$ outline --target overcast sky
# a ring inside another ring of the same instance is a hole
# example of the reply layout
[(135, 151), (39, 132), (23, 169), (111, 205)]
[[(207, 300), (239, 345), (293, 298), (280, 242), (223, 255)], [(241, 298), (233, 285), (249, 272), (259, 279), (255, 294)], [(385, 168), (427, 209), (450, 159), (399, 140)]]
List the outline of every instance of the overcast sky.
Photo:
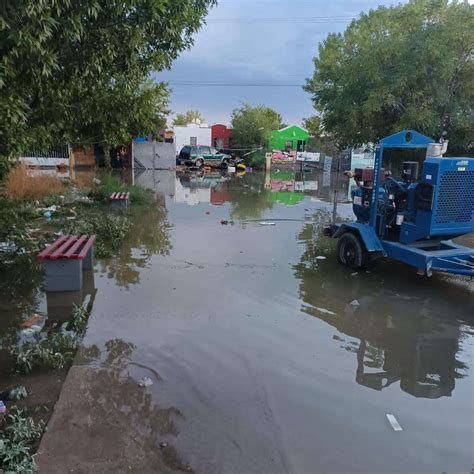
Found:
[[(199, 110), (209, 124), (218, 123), (229, 123), (231, 111), (243, 102), (270, 106), (282, 114), (284, 122), (290, 124), (300, 124), (303, 118), (314, 113), (309, 95), (299, 87), (247, 87), (240, 84), (270, 83), (298, 85), (304, 83), (304, 79), (312, 75), (313, 68), (312, 59), (317, 53), (317, 45), (331, 32), (343, 32), (353, 17), (357, 17), (361, 11), (367, 11), (380, 5), (389, 5), (397, 2), (385, 0), (220, 0), (219, 5), (212, 10), (207, 18), (208, 22), (195, 37), (195, 43), (192, 49), (182, 54), (174, 64), (171, 70), (157, 74), (156, 79), (170, 81), (172, 85), (171, 108), (175, 114), (191, 109)], [(229, 86), (178, 85), (173, 81), (210, 82), (233, 85)]]

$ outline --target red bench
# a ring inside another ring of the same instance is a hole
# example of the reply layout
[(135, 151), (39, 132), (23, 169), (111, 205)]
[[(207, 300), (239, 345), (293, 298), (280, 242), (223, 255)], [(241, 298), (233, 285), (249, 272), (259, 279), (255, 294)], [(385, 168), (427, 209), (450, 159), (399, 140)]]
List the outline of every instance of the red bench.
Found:
[(112, 205), (112, 209), (116, 211), (121, 211), (128, 208), (129, 204), (129, 200), (130, 194), (129, 192), (115, 192), (110, 196), (110, 200)]
[(45, 261), (45, 275), (46, 273), (45, 285), (46, 291), (77, 291), (81, 289), (83, 284), (82, 271), (87, 270), (92, 268), (93, 251), (93, 245), (96, 239), (95, 235), (89, 236), (83, 235), (81, 236), (62, 236), (55, 241), (38, 254), (38, 259)]
[(115, 192), (110, 196), (110, 200), (113, 201), (128, 201), (130, 193), (128, 192)]

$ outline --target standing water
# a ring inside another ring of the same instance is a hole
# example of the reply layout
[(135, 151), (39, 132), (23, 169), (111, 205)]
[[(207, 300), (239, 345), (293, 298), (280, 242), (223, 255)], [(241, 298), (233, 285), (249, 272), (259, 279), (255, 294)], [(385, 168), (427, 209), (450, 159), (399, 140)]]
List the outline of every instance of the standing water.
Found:
[[(430, 279), (419, 278), (411, 268), (381, 260), (370, 272), (349, 270), (336, 264), (334, 242), (322, 236), (322, 226), (331, 215), (334, 186), (342, 200), (348, 195), (348, 183), (342, 176), (336, 184), (326, 172), (299, 176), (251, 174), (231, 177), (213, 173), (202, 176), (165, 172), (144, 172), (136, 181), (157, 193), (153, 206), (133, 212), (133, 231), (117, 256), (97, 263), (93, 283), (94, 302), (86, 337), (66, 380), (37, 457), (41, 472), (163, 472), (240, 473), (394, 472), (467, 472), (472, 468), (473, 410), (472, 350), (474, 339), (474, 290), (471, 282), (437, 275)], [(23, 288), (20, 298), (25, 304), (50, 303)], [(351, 204), (339, 204), (340, 218), (352, 218)]]

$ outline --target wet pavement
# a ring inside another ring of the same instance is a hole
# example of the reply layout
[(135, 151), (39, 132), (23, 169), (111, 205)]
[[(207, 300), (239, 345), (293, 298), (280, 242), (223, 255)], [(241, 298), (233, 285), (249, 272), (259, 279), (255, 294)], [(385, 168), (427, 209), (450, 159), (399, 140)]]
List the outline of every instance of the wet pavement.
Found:
[[(94, 305), (84, 343), (68, 376), (36, 459), (42, 472), (139, 472), (260, 473), (375, 472), (470, 472), (473, 464), (474, 391), (472, 365), (474, 334), (474, 285), (469, 281), (441, 276), (420, 279), (411, 268), (382, 261), (369, 273), (349, 271), (336, 263), (334, 243), (322, 236), (322, 223), (328, 219), (335, 186), (342, 201), (348, 195), (347, 181), (322, 173), (293, 176), (289, 173), (253, 174), (230, 178), (214, 173), (203, 177), (165, 172), (145, 172), (136, 181), (156, 191), (156, 203), (133, 213), (134, 231), (115, 260), (97, 262), (93, 281)], [(350, 204), (339, 204), (339, 215), (344, 218), (352, 216)], [(395, 431), (386, 416), (393, 414), (403, 431)], [(154, 383), (145, 389), (137, 384), (145, 376)], [(472, 235), (466, 242), (474, 246)]]

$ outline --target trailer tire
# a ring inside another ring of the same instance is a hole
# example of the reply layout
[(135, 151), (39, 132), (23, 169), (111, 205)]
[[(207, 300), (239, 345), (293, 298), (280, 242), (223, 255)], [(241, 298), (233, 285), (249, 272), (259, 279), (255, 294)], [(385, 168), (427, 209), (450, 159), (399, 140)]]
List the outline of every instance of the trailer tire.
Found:
[(353, 269), (358, 269), (366, 267), (369, 259), (367, 250), (359, 237), (353, 233), (349, 232), (346, 232), (339, 238), (337, 246), (337, 256), (338, 262)]

